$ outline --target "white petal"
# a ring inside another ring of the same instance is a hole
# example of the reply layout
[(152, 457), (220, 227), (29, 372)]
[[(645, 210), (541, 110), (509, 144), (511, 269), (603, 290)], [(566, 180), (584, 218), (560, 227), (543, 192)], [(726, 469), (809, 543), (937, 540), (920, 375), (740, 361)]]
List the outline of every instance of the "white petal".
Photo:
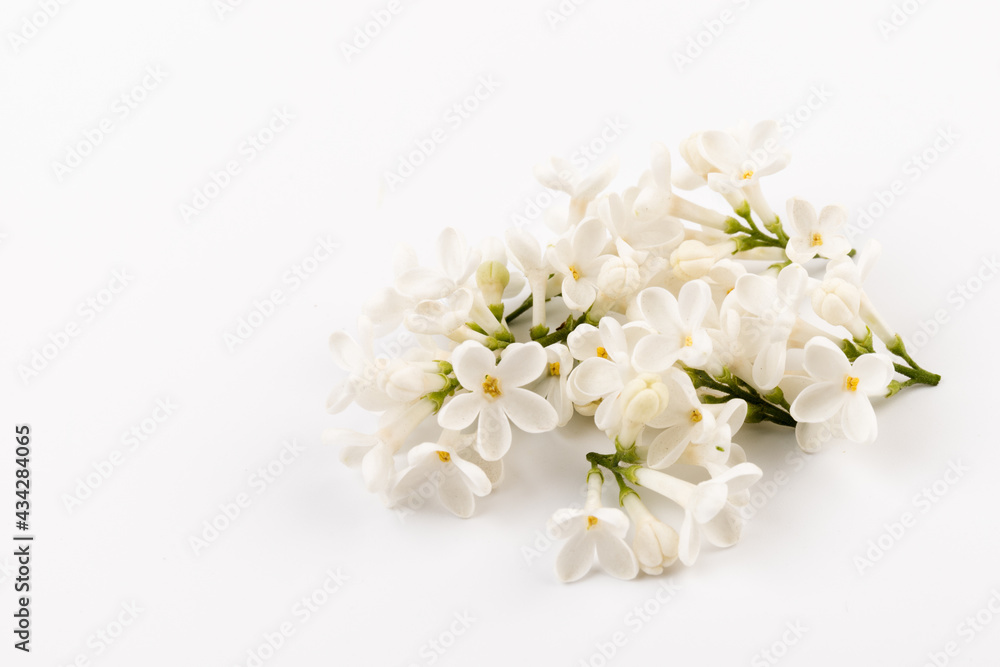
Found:
[(671, 158), (669, 150), (661, 143), (655, 141), (652, 148), (651, 173), (656, 184), (661, 190), (669, 191), (671, 188)]
[(677, 300), (673, 295), (665, 289), (658, 287), (649, 287), (638, 294), (637, 301), (639, 308), (645, 320), (658, 332), (669, 334), (680, 334), (681, 328), (681, 322), (680, 311)]
[(360, 374), (365, 366), (365, 357), (361, 346), (345, 332), (339, 331), (332, 334), (329, 339), (329, 347), (335, 363), (342, 369), (355, 374)]
[(562, 293), (565, 304), (572, 310), (585, 311), (592, 305), (597, 295), (596, 289), (590, 281), (582, 279), (576, 280), (570, 275), (565, 278), (562, 284)]
[(656, 335), (647, 336), (638, 341), (633, 352), (633, 362), (635, 367), (644, 371), (656, 373), (672, 366), (678, 359), (682, 350), (678, 336), (668, 336), (656, 334)]
[(439, 498), (444, 506), (457, 516), (467, 518), (473, 514), (475, 506), (475, 499), (473, 493), (467, 485), (461, 474), (453, 470), (444, 475), (439, 484), (438, 490)]
[(477, 465), (458, 456), (452, 456), (451, 462), (457, 469), (465, 479), (465, 485), (477, 496), (483, 497), (487, 495), (492, 491), (493, 485), (485, 472)]
[(844, 376), (851, 370), (851, 365), (843, 351), (831, 341), (823, 337), (817, 336), (807, 342), (803, 364), (805, 371), (813, 377), (821, 380), (834, 382), (843, 380)]
[(485, 404), (481, 395), (470, 393), (456, 395), (444, 404), (437, 415), (438, 424), (443, 428), (454, 430), (460, 430), (469, 426), (477, 417)]
[(538, 378), (546, 367), (547, 356), (544, 348), (537, 342), (510, 345), (503, 352), (500, 360), (492, 374), (500, 379), (503, 391), (515, 387), (520, 387)]
[(711, 520), (702, 525), (703, 536), (712, 544), (719, 547), (730, 547), (739, 541), (744, 526), (744, 522), (737, 508), (729, 504)]
[(844, 393), (841, 388), (841, 382), (823, 382), (806, 387), (796, 398), (791, 405), (790, 413), (796, 421), (813, 422), (823, 422), (829, 419), (840, 410), (844, 402)]
[(593, 563), (595, 548), (591, 535), (584, 530), (571, 537), (563, 546), (556, 560), (556, 573), (560, 580), (567, 582), (575, 581), (587, 574)]
[(452, 362), (457, 379), (465, 389), (476, 392), (480, 391), (486, 374), (495, 374), (496, 360), (494, 353), (479, 343), (472, 341), (467, 341), (454, 350)]
[(638, 563), (635, 555), (630, 547), (624, 540), (605, 531), (599, 531), (595, 536), (597, 558), (604, 570), (616, 578), (628, 580), (634, 578), (638, 573)]
[(859, 379), (857, 390), (870, 396), (880, 394), (886, 390), (894, 374), (894, 368), (890, 359), (885, 354), (866, 354), (859, 357), (851, 367), (851, 374)]
[(844, 405), (843, 421), (841, 425), (845, 435), (851, 441), (864, 444), (874, 441), (877, 435), (877, 419), (873, 408), (867, 397), (858, 392), (854, 392), (847, 400)]
[(744, 151), (730, 133), (719, 131), (706, 131), (701, 136), (701, 151), (707, 160), (722, 172), (729, 174), (741, 169), (745, 156)]
[(804, 238), (811, 236), (813, 230), (817, 228), (817, 214), (815, 209), (812, 204), (805, 200), (796, 197), (788, 200), (787, 205), (787, 216), (786, 221), (789, 225), (791, 231), (791, 235)]
[(571, 372), (570, 381), (575, 395), (591, 401), (610, 395), (621, 390), (623, 386), (621, 376), (616, 365), (609, 360), (599, 357), (592, 357), (583, 361)]
[(693, 565), (696, 561), (700, 551), (700, 532), (692, 517), (690, 512), (686, 512), (684, 518), (679, 536), (678, 555), (683, 564), (689, 566)]
[(488, 404), (483, 406), (479, 416), (477, 432), (477, 446), (482, 457), (488, 461), (496, 461), (503, 457), (510, 448), (512, 436), (509, 422), (503, 410), (496, 404)]
[(712, 303), (711, 289), (702, 279), (686, 283), (680, 290), (677, 301), (679, 312), (686, 330), (690, 332), (699, 329)]
[(512, 422), (522, 430), (529, 433), (540, 433), (550, 431), (556, 427), (559, 419), (554, 407), (541, 396), (527, 389), (516, 387), (509, 389), (504, 389), (504, 394), (500, 402), (504, 411)]
[(691, 429), (684, 424), (667, 428), (658, 435), (650, 445), (647, 454), (647, 463), (649, 467), (656, 469), (664, 469), (676, 463), (686, 449), (690, 441), (690, 435)]

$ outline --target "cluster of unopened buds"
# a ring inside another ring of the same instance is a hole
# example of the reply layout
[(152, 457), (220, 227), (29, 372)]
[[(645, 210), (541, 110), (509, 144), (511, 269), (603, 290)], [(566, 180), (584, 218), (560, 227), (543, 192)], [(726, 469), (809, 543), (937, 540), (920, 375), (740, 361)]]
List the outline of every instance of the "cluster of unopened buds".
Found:
[[(512, 446), (512, 427), (537, 435), (567, 425), (576, 413), (590, 418), (608, 440), (598, 451), (579, 451), (580, 476), (587, 481), (586, 502), (554, 513), (549, 530), (566, 540), (556, 560), (557, 576), (568, 582), (584, 576), (596, 562), (616, 578), (659, 573), (676, 562), (694, 564), (703, 541), (725, 548), (740, 540), (751, 487), (763, 474), (733, 439), (744, 423), (769, 422), (794, 429), (799, 447), (813, 453), (828, 441), (872, 442), (877, 436), (872, 400), (917, 384), (936, 385), (941, 378), (913, 362), (901, 338), (880, 315), (863, 287), (880, 249), (873, 241), (856, 254), (844, 232), (848, 213), (839, 205), (815, 206), (799, 198), (789, 199), (782, 218), (767, 204), (760, 182), (789, 164), (776, 123), (765, 121), (752, 127), (695, 133), (680, 144), (684, 167), (673, 170), (669, 150), (655, 143), (650, 169), (621, 193), (604, 193), (618, 169), (614, 163), (591, 175), (581, 175), (566, 161), (556, 159), (535, 168), (540, 183), (568, 195), (568, 204), (550, 209), (545, 229), (511, 229), (474, 247), (450, 227), (438, 237), (437, 263), (421, 264), (411, 249), (397, 250), (394, 283), (366, 302), (357, 339), (339, 331), (329, 341), (336, 362), (349, 374), (328, 399), (328, 412), (337, 413), (353, 402), (381, 415), (374, 434), (331, 428), (324, 439), (342, 445), (344, 462), (360, 467), (365, 486), (392, 506), (430, 481), (443, 506), (461, 518), (473, 514), (476, 498), (489, 495), (502, 480), (504, 458)], [(392, 359), (375, 355), (376, 340), (402, 331), (417, 343)], [(730, 212), (720, 212), (687, 200), (677, 192), (704, 186), (715, 192)], [(673, 526), (653, 514), (657, 502), (673, 513)], [(605, 507), (602, 488), (618, 490), (618, 503)]]

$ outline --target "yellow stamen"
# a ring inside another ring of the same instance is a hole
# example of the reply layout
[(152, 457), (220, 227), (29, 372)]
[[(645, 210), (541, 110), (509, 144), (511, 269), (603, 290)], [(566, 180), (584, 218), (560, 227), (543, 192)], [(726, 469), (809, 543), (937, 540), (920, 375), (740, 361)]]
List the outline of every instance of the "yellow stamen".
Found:
[(438, 450), (436, 453), (441, 462), (449, 462), (451, 459), (450, 454), (447, 452)]
[(690, 418), (691, 422), (696, 423), (700, 422), (703, 418), (702, 414), (699, 410), (695, 409), (690, 414)]
[(486, 375), (482, 384), (484, 393), (492, 398), (496, 398), (502, 395), (499, 379), (490, 375)]
[(598, 524), (598, 519), (592, 515), (587, 517), (587, 530), (589, 530)]
[(550, 363), (548, 368), (550, 376), (560, 376), (560, 362), (553, 362), (555, 363)]
[(822, 234), (816, 232), (812, 234), (810, 245), (811, 247), (815, 247), (823, 245), (823, 239)]
[(684, 342), (685, 347), (692, 347), (693, 345), (693, 340), (692, 336), (686, 336)]
[(743, 180), (747, 180), (751, 178), (754, 174), (754, 170), (746, 170), (742, 175)]
[(577, 267), (575, 265), (569, 267), (570, 272), (574, 280), (579, 280), (581, 274)]
[(596, 355), (601, 358), (605, 359), (609, 359), (609, 355), (604, 347), (596, 347)]
[(847, 375), (845, 377), (844, 386), (845, 390), (851, 391), (853, 392), (857, 391), (858, 386), (859, 382), (859, 378)]

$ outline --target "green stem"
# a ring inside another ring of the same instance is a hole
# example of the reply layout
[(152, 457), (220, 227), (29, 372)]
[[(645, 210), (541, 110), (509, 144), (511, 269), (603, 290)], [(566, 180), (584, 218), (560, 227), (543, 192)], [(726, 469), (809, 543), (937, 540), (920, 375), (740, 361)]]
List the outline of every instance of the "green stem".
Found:
[(912, 382), (907, 383), (902, 386), (909, 386), (909, 384), (918, 383), (931, 386), (935, 386), (941, 381), (941, 376), (936, 374), (931, 373), (920, 368), (912, 368), (894, 362), (894, 367), (897, 372), (909, 378)]
[[(733, 398), (740, 398), (747, 402), (749, 407), (748, 421), (769, 421), (776, 424), (795, 428), (797, 423), (790, 413), (779, 404), (772, 403), (766, 399), (755, 389), (742, 379), (726, 370), (721, 379), (712, 378), (706, 371), (684, 367), (685, 372), (691, 377), (695, 387), (702, 387), (721, 392), (723, 396), (711, 397), (718, 400), (707, 400), (714, 403), (724, 402)], [(777, 401), (784, 401), (783, 396), (779, 398), (773, 391), (771, 395)]]
[(522, 314), (532, 308), (533, 304), (533, 297), (530, 293), (522, 303), (506, 317), (506, 322), (509, 324)]

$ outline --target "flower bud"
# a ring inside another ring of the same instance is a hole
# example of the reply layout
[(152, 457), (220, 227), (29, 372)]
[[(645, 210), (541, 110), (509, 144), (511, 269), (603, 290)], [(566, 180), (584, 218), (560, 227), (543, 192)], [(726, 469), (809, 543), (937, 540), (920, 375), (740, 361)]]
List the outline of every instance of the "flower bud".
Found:
[(477, 284), (483, 294), (485, 300), (488, 305), (499, 304), (502, 300), (502, 295), (510, 280), (510, 273), (503, 263), (496, 261), (482, 262), (476, 273)]
[(853, 321), (858, 317), (861, 300), (861, 295), (858, 287), (840, 278), (833, 277), (823, 281), (820, 287), (813, 292), (812, 299), (812, 305), (816, 314), (824, 320), (834, 326), (845, 325)]

